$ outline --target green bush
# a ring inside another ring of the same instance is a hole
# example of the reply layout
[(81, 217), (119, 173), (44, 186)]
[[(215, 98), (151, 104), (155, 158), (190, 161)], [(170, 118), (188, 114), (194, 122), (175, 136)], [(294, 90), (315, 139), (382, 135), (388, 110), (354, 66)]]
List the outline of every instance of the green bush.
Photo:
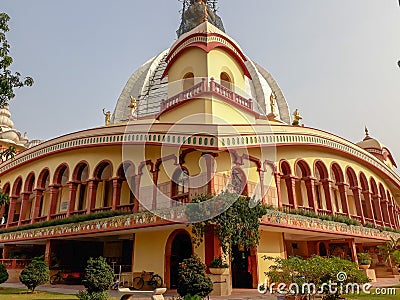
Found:
[(9, 276), (8, 272), (5, 265), (1, 264), (0, 265), (0, 284), (6, 282), (8, 280)]
[(45, 283), (49, 281), (50, 277), (49, 275), (50, 273), (49, 268), (44, 261), (43, 257), (38, 257), (34, 258), (30, 264), (25, 267), (21, 274), (19, 278), (22, 283), (33, 293), (36, 287)]
[(195, 255), (190, 258), (186, 259), (180, 264), (179, 269), (179, 275), (178, 288), (177, 290), (180, 296), (184, 297), (188, 295), (193, 296), (199, 296), (203, 298), (207, 297), (213, 289), (213, 285), (211, 280), (206, 274), (206, 265), (202, 263), (198, 256)]
[(362, 265), (370, 265), (371, 263), (371, 259), (372, 259), (370, 254), (368, 253), (358, 253), (357, 256), (358, 256), (359, 264)]
[(78, 298), (82, 300), (104, 300), (108, 299), (109, 293), (109, 289), (112, 284), (114, 280), (114, 276), (113, 271), (111, 267), (106, 261), (104, 257), (95, 258), (90, 258), (87, 263), (87, 267), (85, 269), (85, 274), (84, 278), (82, 282), (86, 289), (85, 291), (80, 291), (77, 295)]
[(223, 257), (214, 257), (209, 266), (209, 268), (227, 268), (230, 266), (221, 258)]
[[(289, 285), (295, 283), (301, 286), (306, 283), (314, 283), (318, 291), (323, 287), (327, 288), (323, 290), (324, 294), (324, 299), (340, 299), (340, 288), (336, 294), (331, 294), (326, 286), (330, 283), (338, 283), (338, 274), (345, 273), (347, 277), (343, 281), (339, 281), (345, 285), (352, 283), (361, 284), (368, 283), (370, 280), (363, 272), (359, 270), (357, 264), (347, 260), (336, 257), (329, 258), (318, 256), (313, 256), (308, 259), (303, 259), (299, 257), (292, 257), (287, 259), (266, 257), (263, 259), (272, 260), (274, 263), (265, 274), (269, 277), (271, 283), (285, 283)], [(312, 291), (302, 291), (298, 294), (310, 294)]]

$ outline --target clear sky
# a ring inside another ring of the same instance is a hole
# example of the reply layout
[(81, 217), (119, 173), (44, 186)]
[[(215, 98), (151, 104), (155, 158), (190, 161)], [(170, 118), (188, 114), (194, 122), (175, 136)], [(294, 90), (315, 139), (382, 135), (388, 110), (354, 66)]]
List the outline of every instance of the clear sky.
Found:
[[(396, 63), (400, 58), (400, 10), (398, 0), (220, 0), (220, 13), (228, 33), (237, 40), (249, 57), (263, 66), (274, 76), (285, 94), (291, 110), (298, 108), (302, 114), (306, 125), (329, 131), (355, 142), (364, 138), (364, 125), (369, 127), (371, 135), (379, 139), (391, 149), (396, 160), (400, 165), (400, 70)], [(176, 38), (175, 32), (179, 25), (181, 4), (176, 0), (33, 0), (0, 0), (0, 10), (8, 13), (12, 19), (10, 23), (11, 29), (8, 35), (14, 60), (12, 69), (35, 78), (35, 86), (17, 91), (17, 97), (10, 103), (16, 128), (23, 132), (28, 131), (30, 139), (47, 139), (79, 130), (103, 125), (102, 108), (113, 110), (120, 93), (131, 74), (147, 60), (172, 45)]]

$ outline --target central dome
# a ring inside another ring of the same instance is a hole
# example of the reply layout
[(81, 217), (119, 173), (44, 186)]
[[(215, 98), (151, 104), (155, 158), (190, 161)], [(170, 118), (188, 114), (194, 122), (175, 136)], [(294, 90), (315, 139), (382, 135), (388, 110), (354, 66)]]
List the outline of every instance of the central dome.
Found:
[[(163, 75), (167, 67), (166, 59), (171, 49), (167, 49), (145, 63), (132, 74), (124, 88), (118, 100), (113, 114), (112, 121), (115, 124), (126, 122), (129, 120), (130, 111), (129, 108), (131, 96), (138, 98), (138, 117), (143, 118), (155, 116), (160, 112), (161, 101), (168, 98), (168, 77)], [(277, 111), (275, 112), (280, 120), (288, 124), (291, 123), (289, 108), (282, 91), (274, 79), (269, 72), (259, 65), (248, 58), (245, 63), (252, 79), (246, 77), (246, 89), (244, 92), (248, 97), (254, 100), (257, 104), (254, 109), (262, 115), (267, 115), (271, 112), (270, 101), (270, 97), (273, 91), (276, 96)]]

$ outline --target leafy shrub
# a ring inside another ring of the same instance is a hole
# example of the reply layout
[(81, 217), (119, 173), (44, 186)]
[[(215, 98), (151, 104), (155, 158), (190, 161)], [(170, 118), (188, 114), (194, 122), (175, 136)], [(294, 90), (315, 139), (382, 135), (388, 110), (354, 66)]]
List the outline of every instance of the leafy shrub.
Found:
[(202, 263), (198, 256), (195, 255), (190, 258), (186, 259), (180, 264), (179, 269), (179, 275), (178, 288), (177, 290), (180, 296), (184, 297), (188, 295), (193, 296), (199, 296), (203, 298), (207, 297), (213, 289), (213, 285), (211, 280), (206, 274), (206, 265)]
[(209, 268), (227, 268), (230, 266), (221, 258), (223, 257), (214, 257), (209, 266)]
[(368, 253), (358, 253), (357, 256), (358, 256), (359, 264), (362, 265), (370, 265), (371, 263), (371, 259), (372, 259), (370, 254)]
[[(346, 273), (347, 277), (344, 281), (340, 281), (345, 285), (352, 283), (362, 284), (370, 282), (370, 280), (363, 272), (359, 270), (357, 265), (350, 261), (336, 257), (329, 258), (318, 256), (313, 256), (306, 260), (299, 257), (292, 257), (287, 259), (279, 258), (264, 257), (264, 259), (275, 261), (266, 274), (270, 278), (270, 282), (275, 283), (285, 283), (289, 285), (295, 283), (301, 286), (306, 283), (313, 283), (316, 285), (316, 289), (319, 290), (324, 286), (324, 299), (340, 299), (339, 288), (336, 294), (331, 294), (327, 287), (328, 283), (338, 283), (338, 273)], [(305, 290), (303, 294), (308, 294), (312, 292)]]
[(9, 276), (8, 272), (5, 265), (1, 264), (0, 265), (0, 284), (6, 282), (8, 280)]
[(36, 287), (45, 283), (49, 281), (50, 277), (49, 275), (50, 273), (49, 268), (44, 261), (43, 257), (38, 257), (34, 258), (30, 264), (25, 267), (21, 274), (19, 278), (22, 283), (33, 293)]
[(78, 298), (82, 300), (107, 300), (109, 295), (109, 289), (112, 284), (114, 280), (114, 276), (113, 271), (111, 267), (103, 256), (98, 258), (90, 258), (87, 263), (85, 270), (85, 274), (84, 278), (82, 282), (86, 289), (85, 291), (80, 291), (77, 295)]

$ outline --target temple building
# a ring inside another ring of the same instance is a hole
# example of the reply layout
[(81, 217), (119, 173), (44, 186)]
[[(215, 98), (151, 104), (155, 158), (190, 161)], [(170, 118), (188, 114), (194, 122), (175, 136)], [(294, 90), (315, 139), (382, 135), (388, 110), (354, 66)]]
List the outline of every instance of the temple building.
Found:
[[(171, 46), (139, 67), (128, 80), (116, 104), (114, 112), (105, 112), (105, 126), (74, 132), (31, 146), (13, 127), (7, 107), (0, 110), (0, 146), (5, 149), (14, 144), (20, 152), (0, 165), (1, 189), (11, 197), (9, 203), (0, 208), (4, 217), (0, 229), (0, 245), (2, 249), (2, 260), (10, 270), (19, 271), (33, 256), (44, 255), (53, 273), (61, 269), (82, 270), (88, 257), (104, 256), (112, 265), (126, 274), (147, 270), (160, 274), (169, 289), (177, 286), (177, 264), (195, 252), (207, 264), (222, 252), (213, 232), (207, 232), (203, 242), (198, 248), (193, 245), (184, 209), (186, 204), (199, 195), (215, 195), (232, 188), (240, 194), (247, 195), (272, 207), (260, 221), (261, 239), (258, 246), (251, 249), (235, 247), (229, 275), (234, 288), (253, 288), (263, 281), (269, 263), (262, 256), (339, 256), (357, 262), (357, 252), (369, 252), (372, 257), (372, 265), (377, 277), (393, 277), (395, 272), (383, 260), (375, 247), (399, 235), (394, 229), (400, 229), (400, 176), (395, 172), (396, 164), (390, 151), (367, 131), (364, 141), (354, 143), (331, 133), (305, 126), (298, 110), (291, 110), (282, 90), (268, 71), (245, 55), (238, 43), (227, 34), (214, 6), (215, 1), (185, 1), (178, 38)], [(352, 226), (334, 217), (355, 221)], [(332, 220), (324, 220), (316, 216), (332, 216)], [(316, 217), (306, 216), (300, 212), (312, 212)]]

